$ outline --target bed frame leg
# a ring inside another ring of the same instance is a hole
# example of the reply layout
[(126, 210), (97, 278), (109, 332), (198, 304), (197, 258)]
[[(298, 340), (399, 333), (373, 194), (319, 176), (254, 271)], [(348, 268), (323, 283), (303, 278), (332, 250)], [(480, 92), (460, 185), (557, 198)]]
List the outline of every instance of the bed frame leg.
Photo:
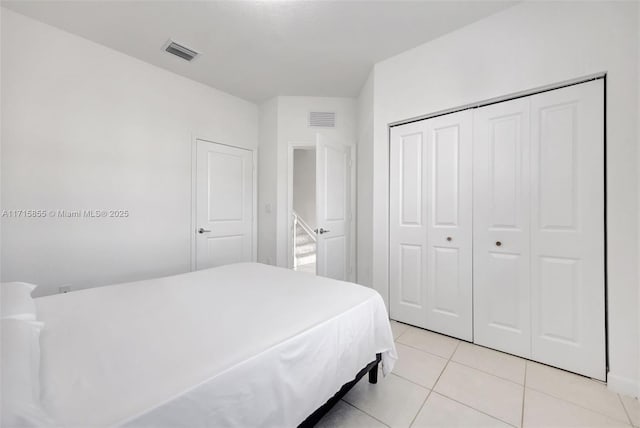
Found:
[(379, 362), (375, 362), (377, 363), (370, 369), (368, 373), (369, 379), (369, 383), (374, 384), (376, 384), (378, 379), (378, 370)]

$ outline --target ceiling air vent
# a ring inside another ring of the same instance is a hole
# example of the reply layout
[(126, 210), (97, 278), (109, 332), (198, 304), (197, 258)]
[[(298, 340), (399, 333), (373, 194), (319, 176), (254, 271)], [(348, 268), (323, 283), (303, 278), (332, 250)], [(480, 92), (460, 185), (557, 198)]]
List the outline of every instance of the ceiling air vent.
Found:
[(310, 112), (309, 117), (309, 126), (312, 127), (331, 127), (331, 128), (335, 127), (335, 112)]
[(195, 51), (177, 43), (171, 40), (168, 42), (163, 49), (167, 52), (177, 56), (187, 61), (192, 61), (195, 57), (199, 55), (199, 53)]

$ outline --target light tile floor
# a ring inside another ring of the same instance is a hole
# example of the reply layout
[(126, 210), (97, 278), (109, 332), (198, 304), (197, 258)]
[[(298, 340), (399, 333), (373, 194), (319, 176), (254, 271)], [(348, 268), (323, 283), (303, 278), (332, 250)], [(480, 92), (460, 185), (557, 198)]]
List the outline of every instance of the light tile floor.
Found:
[(399, 357), (392, 374), (385, 378), (380, 375), (376, 385), (369, 384), (367, 375), (320, 421), (318, 427), (360, 427), (364, 428), (395, 427), (607, 427), (640, 427), (640, 404), (637, 399), (616, 394), (608, 390), (603, 383), (476, 345), (392, 321), (392, 329)]

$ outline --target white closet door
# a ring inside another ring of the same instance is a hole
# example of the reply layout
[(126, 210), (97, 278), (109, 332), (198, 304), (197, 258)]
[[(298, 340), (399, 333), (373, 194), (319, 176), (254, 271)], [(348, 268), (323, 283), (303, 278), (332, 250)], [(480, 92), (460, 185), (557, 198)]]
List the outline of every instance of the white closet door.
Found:
[(426, 299), (427, 313), (426, 324), (429, 329), (470, 341), (473, 337), (472, 324), (472, 112), (468, 110), (441, 116), (428, 120), (427, 149), (427, 188), (426, 197), (429, 202), (427, 214), (427, 244)]
[(604, 121), (603, 80), (586, 83), (531, 96), (532, 158), (532, 260), (532, 359), (599, 379), (605, 380), (604, 229)]
[(529, 183), (530, 179), (529, 126), (529, 98), (522, 98), (477, 109), (474, 113), (474, 283), (474, 341), (479, 344), (526, 357), (530, 356), (531, 349), (530, 312), (530, 220)]
[(464, 111), (391, 128), (390, 179), (390, 305), (392, 318), (466, 340), (472, 340), (472, 188), (472, 145), (472, 111)]
[(390, 283), (390, 312), (391, 318), (421, 327), (426, 328), (426, 311), (427, 249), (427, 213), (428, 207), (426, 195), (427, 181), (426, 158), (427, 120), (391, 128), (390, 149)]

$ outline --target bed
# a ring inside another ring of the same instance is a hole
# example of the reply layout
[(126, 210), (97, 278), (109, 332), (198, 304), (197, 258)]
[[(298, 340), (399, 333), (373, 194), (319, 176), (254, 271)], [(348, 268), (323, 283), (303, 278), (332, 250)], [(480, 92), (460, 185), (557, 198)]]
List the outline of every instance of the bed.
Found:
[(312, 424), (330, 404), (324, 404), (367, 370), (374, 382), (378, 361), (385, 376), (392, 370), (396, 355), (386, 309), (379, 294), (366, 287), (255, 263), (242, 263), (162, 278), (96, 288), (35, 299), (38, 321), (44, 324), (40, 336), (40, 401), (47, 414), (58, 424), (71, 427), (108, 426), (142, 427), (251, 426), (288, 427)]

